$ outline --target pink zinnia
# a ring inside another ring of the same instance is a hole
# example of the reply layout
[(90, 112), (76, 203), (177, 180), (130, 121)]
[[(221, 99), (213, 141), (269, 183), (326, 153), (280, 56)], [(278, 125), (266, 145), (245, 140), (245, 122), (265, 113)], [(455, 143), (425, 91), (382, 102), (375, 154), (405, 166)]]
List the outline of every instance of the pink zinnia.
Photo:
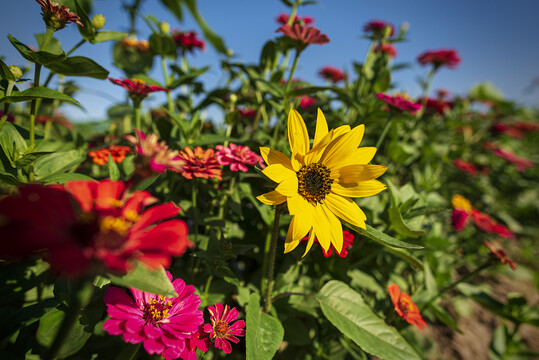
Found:
[[(308, 16), (300, 17), (302, 16), (295, 15), (293, 23), (299, 22), (305, 25), (310, 25), (314, 23), (314, 19), (312, 17)], [(285, 13), (281, 13), (275, 20), (279, 23), (283, 25), (287, 24), (289, 20), (289, 15)]]
[(461, 59), (458, 54), (456, 50), (452, 49), (442, 49), (436, 50), (427, 51), (419, 55), (417, 59), (420, 64), (423, 65), (433, 64), (435, 70), (442, 66), (446, 66), (452, 69), (456, 68), (461, 61)]
[(247, 172), (248, 169), (246, 165), (254, 165), (263, 161), (262, 157), (250, 150), (249, 146), (236, 145), (232, 143), (227, 147), (221, 145), (217, 145), (216, 148), (217, 149), (216, 154), (217, 159), (220, 165), (225, 166), (230, 166), (230, 170), (234, 171), (238, 171)]
[(390, 109), (394, 109), (402, 111), (411, 112), (409, 113), (414, 114), (421, 109), (421, 105), (413, 102), (405, 98), (404, 96), (400, 95), (391, 96), (386, 94), (380, 93), (376, 93), (377, 98), (383, 101), (389, 105)]
[(172, 38), (178, 47), (182, 49), (184, 52), (187, 51), (192, 52), (196, 49), (200, 49), (200, 50), (204, 51), (206, 47), (204, 41), (198, 39), (196, 32), (192, 31), (186, 32), (182, 32), (175, 30), (172, 34)]
[(198, 145), (194, 150), (186, 146), (183, 151), (180, 152), (180, 157), (185, 163), (180, 171), (183, 176), (188, 179), (199, 178), (211, 179), (214, 178), (221, 180), (222, 170), (213, 149), (208, 149), (204, 150)]
[(107, 312), (110, 317), (103, 325), (103, 329), (111, 335), (123, 335), (125, 342), (135, 344), (142, 343), (145, 350), (150, 354), (159, 354), (167, 359), (178, 359), (186, 347), (186, 341), (196, 333), (203, 322), (203, 313), (198, 308), (201, 302), (200, 297), (195, 294), (195, 288), (191, 285), (186, 285), (184, 281), (178, 278), (173, 281), (172, 275), (167, 271), (167, 275), (178, 295), (177, 297), (166, 297), (130, 288), (134, 300), (120, 288), (112, 286), (108, 288), (104, 298), (107, 308)]
[(241, 320), (232, 323), (238, 316), (238, 311), (234, 308), (230, 309), (228, 305), (223, 308), (222, 303), (216, 303), (215, 306), (209, 306), (208, 309), (211, 315), (211, 324), (204, 325), (204, 331), (209, 333), (211, 339), (215, 340), (215, 347), (221, 349), (226, 353), (231, 353), (231, 345), (229, 341), (236, 343), (240, 340), (235, 336), (245, 336), (245, 321)]
[(469, 162), (463, 160), (459, 158), (458, 158), (453, 161), (454, 165), (462, 171), (467, 173), (472, 176), (476, 176), (477, 174), (477, 170), (476, 166)]
[(300, 24), (296, 23), (292, 25), (284, 25), (275, 31), (277, 32), (281, 32), (285, 37), (294, 41), (296, 45), (296, 49), (301, 52), (307, 45), (312, 44), (319, 44), (321, 45), (329, 42), (330, 40), (326, 34), (322, 34), (320, 30), (314, 27), (310, 26), (304, 26)]
[(153, 92), (162, 91), (169, 92), (170, 89), (163, 88), (156, 85), (146, 85), (144, 81), (139, 79), (118, 79), (108, 78), (108, 80), (117, 85), (121, 86), (126, 89), (131, 97), (135, 103), (139, 103), (151, 93)]
[(312, 106), (317, 100), (314, 98), (310, 97), (306, 95), (302, 95), (300, 99), (299, 106), (304, 109), (308, 109), (312, 107)]
[(345, 80), (345, 75), (343, 71), (335, 67), (331, 66), (326, 66), (322, 68), (321, 68), (319, 72), (318, 73), (321, 77), (334, 83), (336, 83)]
[(453, 107), (453, 103), (451, 102), (440, 99), (427, 98), (425, 105), (427, 109), (431, 109), (435, 111), (435, 112), (439, 114), (444, 115), (446, 111), (451, 109)]
[(388, 55), (393, 58), (397, 56), (397, 51), (395, 47), (392, 44), (388, 43), (382, 43), (381, 47), (377, 44), (374, 48), (374, 52), (376, 53), (380, 52)]
[(386, 27), (390, 28), (389, 38), (390, 37), (394, 35), (394, 29), (393, 25), (384, 21), (380, 20), (373, 20), (369, 22), (363, 27), (364, 32), (371, 33), (376, 36), (378, 37), (385, 36), (384, 31)]
[(191, 337), (185, 339), (185, 349), (182, 351), (181, 358), (185, 360), (197, 360), (197, 356), (196, 351), (198, 349), (205, 353), (211, 345), (211, 342), (209, 338), (207, 333), (203, 330), (203, 325), (200, 325), (197, 332), (193, 333)]

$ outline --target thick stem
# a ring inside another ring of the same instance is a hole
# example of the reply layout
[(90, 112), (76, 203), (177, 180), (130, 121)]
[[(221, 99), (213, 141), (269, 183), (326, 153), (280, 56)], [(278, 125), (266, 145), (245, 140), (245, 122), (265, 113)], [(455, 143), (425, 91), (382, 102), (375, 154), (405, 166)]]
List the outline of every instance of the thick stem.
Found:
[(274, 281), (274, 272), (276, 252), (277, 242), (279, 230), (279, 225), (280, 217), (285, 207), (279, 204), (275, 209), (275, 214), (270, 246), (269, 256), (267, 270), (267, 285), (266, 289), (265, 312), (268, 313), (271, 311), (273, 285)]
[(196, 244), (198, 244), (198, 218), (197, 197), (197, 183), (196, 178), (192, 180), (192, 205), (194, 213), (194, 220), (193, 218), (194, 223), (195, 243)]
[(140, 106), (140, 102), (136, 102), (134, 103), (135, 117), (135, 124), (136, 128), (142, 131), (141, 124)]
[(377, 150), (378, 149), (379, 149), (387, 134), (391, 125), (391, 121), (393, 116), (393, 112), (391, 111), (390, 110), (389, 115), (387, 121), (384, 127), (383, 131), (378, 140), (375, 146)]
[[(167, 69), (165, 56), (161, 56), (161, 64), (164, 80), (165, 87), (168, 88), (169, 84), (169, 78), (167, 73)], [(168, 111), (172, 113), (174, 112), (174, 105), (170, 91), (167, 91), (167, 97)]]

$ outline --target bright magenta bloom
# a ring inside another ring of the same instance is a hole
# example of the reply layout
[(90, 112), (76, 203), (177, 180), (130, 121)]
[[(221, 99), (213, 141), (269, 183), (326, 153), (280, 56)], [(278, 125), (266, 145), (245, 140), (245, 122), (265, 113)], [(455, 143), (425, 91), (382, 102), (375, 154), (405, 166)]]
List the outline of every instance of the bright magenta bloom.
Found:
[(195, 294), (195, 288), (178, 278), (173, 281), (172, 275), (167, 271), (168, 277), (179, 296), (171, 298), (141, 291), (130, 287), (134, 300), (120, 288), (112, 286), (108, 288), (104, 300), (107, 306), (107, 312), (110, 317), (103, 325), (103, 329), (111, 335), (123, 335), (124, 341), (133, 344), (143, 343), (144, 349), (150, 354), (160, 354), (167, 359), (177, 359), (186, 348), (186, 342), (192, 335), (198, 331), (199, 327), (203, 322), (203, 313), (198, 308), (201, 302), (199, 296)]
[(461, 61), (461, 59), (458, 54), (456, 50), (452, 49), (441, 49), (439, 50), (435, 50), (427, 51), (419, 55), (417, 59), (421, 65), (433, 64), (435, 70), (442, 66), (446, 66), (452, 69), (456, 68)]
[(52, 2), (49, 0), (36, 0), (41, 7), (42, 11), (42, 15), (43, 19), (48, 27), (54, 28), (55, 30), (59, 30), (65, 27), (69, 22), (75, 23), (78, 25), (83, 26), (80, 18), (75, 12), (70, 12), (66, 5), (60, 5), (56, 2)]
[[(312, 17), (308, 16), (301, 17), (301, 16), (296, 15), (293, 22), (296, 23), (301, 23), (304, 25), (310, 25), (314, 23), (314, 19)], [(283, 25), (287, 24), (289, 20), (289, 15), (285, 13), (281, 13), (275, 20), (279, 23)]]
[(234, 171), (238, 171), (247, 172), (248, 169), (246, 165), (254, 165), (258, 163), (262, 164), (263, 158), (254, 152), (250, 150), (249, 146), (236, 145), (232, 143), (227, 147), (220, 145), (215, 146), (217, 150), (216, 153), (217, 160), (221, 166), (230, 166), (230, 170)]
[(368, 23), (363, 28), (364, 32), (371, 33), (376, 36), (380, 37), (384, 35), (384, 31), (386, 27), (390, 28), (389, 38), (390, 37), (394, 35), (394, 29), (393, 25), (384, 21), (380, 20), (373, 20)]
[(300, 99), (299, 106), (300, 107), (304, 109), (308, 109), (312, 107), (315, 102), (316, 104), (317, 99), (310, 97), (306, 95), (302, 95)]
[(124, 87), (128, 91), (129, 95), (135, 103), (139, 103), (151, 93), (159, 91), (164, 91), (168, 92), (170, 89), (163, 88), (156, 85), (146, 85), (144, 81), (139, 79), (118, 79), (108, 78), (108, 80), (117, 85)]
[(323, 78), (327, 80), (329, 80), (335, 83), (345, 80), (345, 76), (344, 72), (337, 68), (332, 66), (326, 66), (322, 68), (321, 68), (318, 74)]
[(238, 311), (234, 308), (230, 309), (228, 305), (223, 308), (222, 303), (216, 303), (215, 306), (209, 306), (208, 309), (211, 315), (211, 324), (204, 325), (204, 331), (209, 333), (211, 339), (215, 341), (216, 348), (222, 349), (226, 354), (231, 353), (231, 346), (229, 341), (231, 341), (238, 344), (239, 340), (236, 336), (245, 336), (245, 321), (241, 320), (232, 323), (238, 316)]
[(400, 111), (411, 112), (409, 113), (414, 114), (421, 109), (421, 105), (413, 102), (405, 98), (404, 96), (400, 95), (391, 96), (386, 94), (380, 93), (376, 93), (377, 98), (388, 104), (390, 109), (395, 109)]
[(312, 44), (319, 44), (321, 45), (329, 42), (330, 41), (326, 34), (322, 34), (320, 30), (314, 27), (310, 26), (304, 26), (300, 24), (296, 23), (292, 25), (284, 25), (279, 28), (276, 32), (281, 32), (285, 37), (294, 41), (295, 42), (295, 46), (298, 51), (302, 51), (307, 45)]
[(200, 49), (200, 50), (204, 51), (206, 47), (205, 42), (197, 38), (197, 33), (193, 31), (186, 32), (182, 32), (175, 30), (172, 34), (172, 38), (178, 47), (185, 52), (192, 52), (196, 49)]
[(206, 332), (204, 332), (203, 325), (200, 325), (197, 332), (193, 333), (191, 337), (185, 339), (185, 348), (180, 357), (185, 360), (197, 360), (196, 350), (198, 349), (202, 351), (202, 352), (206, 352), (210, 346), (211, 342)]
[(185, 178), (190, 179), (197, 177), (208, 179), (215, 178), (221, 180), (222, 170), (213, 149), (209, 149), (203, 150), (199, 145), (193, 150), (187, 146), (184, 150), (180, 152), (180, 157), (185, 162), (180, 172)]

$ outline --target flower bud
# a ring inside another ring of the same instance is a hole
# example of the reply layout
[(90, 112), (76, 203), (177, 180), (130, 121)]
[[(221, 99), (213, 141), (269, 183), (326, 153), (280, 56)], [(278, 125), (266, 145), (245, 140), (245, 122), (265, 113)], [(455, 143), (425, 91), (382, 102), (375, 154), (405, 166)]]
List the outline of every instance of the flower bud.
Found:
[(19, 66), (14, 65), (10, 65), (9, 68), (11, 72), (15, 79), (16, 80), (20, 79), (23, 75), (23, 73)]
[(403, 34), (406, 34), (404, 33), (408, 32), (409, 28), (410, 28), (410, 24), (407, 22), (405, 22), (401, 24), (400, 28), (400, 32)]
[(229, 98), (231, 103), (233, 103), (233, 104), (237, 102), (238, 100), (238, 98), (236, 94), (230, 94)]
[(390, 25), (385, 25), (384, 28), (384, 37), (387, 38), (391, 37), (391, 36), (393, 33), (393, 27)]
[(170, 24), (166, 22), (160, 22), (159, 26), (162, 33), (166, 35), (170, 33)]
[(106, 19), (102, 14), (98, 14), (94, 16), (91, 21), (92, 26), (97, 30), (101, 29), (105, 24), (106, 20)]

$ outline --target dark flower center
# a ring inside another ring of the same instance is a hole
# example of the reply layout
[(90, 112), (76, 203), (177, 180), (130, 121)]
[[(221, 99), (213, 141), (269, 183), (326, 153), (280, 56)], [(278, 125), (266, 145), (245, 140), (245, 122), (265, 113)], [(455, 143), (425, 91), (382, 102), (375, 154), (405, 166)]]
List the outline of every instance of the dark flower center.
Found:
[(297, 173), (298, 181), (298, 193), (306, 200), (312, 204), (315, 205), (322, 202), (330, 191), (333, 180), (330, 176), (332, 171), (324, 165), (319, 163), (313, 163), (302, 167)]
[(219, 321), (215, 324), (214, 329), (214, 331), (217, 337), (221, 338), (226, 336), (228, 334), (229, 328), (229, 324), (223, 321)]
[(408, 298), (402, 297), (399, 300), (398, 305), (401, 311), (406, 315), (408, 315), (408, 313), (413, 312), (414, 308), (413, 304)]
[(146, 323), (150, 323), (157, 326), (159, 321), (168, 317), (169, 315), (169, 311), (172, 306), (172, 302), (164, 297), (159, 295), (159, 299), (152, 299), (145, 303), (143, 309), (143, 319)]

